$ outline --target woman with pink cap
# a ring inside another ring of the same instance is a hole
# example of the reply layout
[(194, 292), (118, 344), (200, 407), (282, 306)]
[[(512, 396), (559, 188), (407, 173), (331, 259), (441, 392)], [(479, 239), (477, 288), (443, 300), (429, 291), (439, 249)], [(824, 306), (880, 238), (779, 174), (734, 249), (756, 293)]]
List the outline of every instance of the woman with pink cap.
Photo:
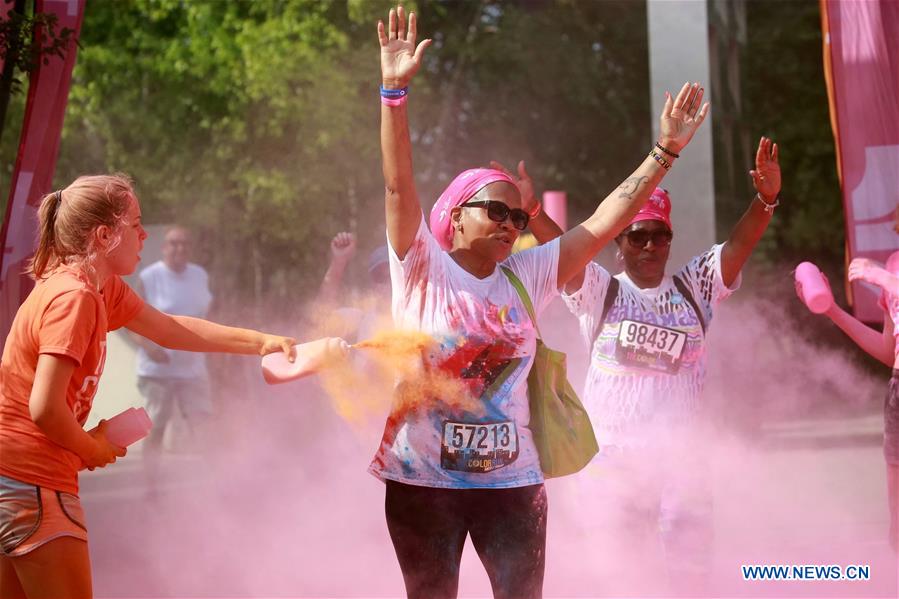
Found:
[[(542, 595), (547, 505), (540, 462), (528, 427), (529, 415), (526, 385), (536, 346), (536, 332), (522, 301), (501, 266), (515, 275), (523, 284), (537, 313), (634, 217), (708, 113), (708, 104), (702, 105), (703, 90), (697, 84), (684, 86), (676, 98), (668, 95), (661, 119), (659, 145), (588, 219), (552, 243), (511, 256), (512, 246), (527, 224), (548, 220), (538, 209), (524, 210), (517, 183), (501, 170), (469, 169), (455, 178), (433, 207), (427, 227), (415, 187), (407, 111), (408, 85), (419, 68), (430, 39), (416, 45), (416, 18), (401, 7), (390, 11), (388, 23), (378, 22), (382, 77), (381, 138), (394, 319), (398, 327), (422, 330), (437, 340), (436, 346), (421, 356), (421, 378), (401, 380), (378, 452), (369, 470), (386, 484), (386, 520), (410, 597), (451, 597), (457, 594), (460, 560), (466, 536), (470, 535), (497, 597), (533, 597)], [(439, 389), (423, 383), (429, 376), (448, 383)]]
[[(665, 275), (673, 233), (670, 195), (657, 186), (646, 203), (615, 238), (623, 271), (615, 276), (594, 262), (569, 281), (563, 299), (579, 321), (581, 333), (592, 353), (583, 398), (601, 446), (599, 455), (577, 481), (590, 505), (602, 504), (602, 510), (584, 510), (584, 525), (621, 530), (605, 537), (623, 545), (615, 548), (620, 554), (648, 556), (661, 546), (670, 584), (694, 593), (703, 590), (709, 561), (708, 549), (711, 536), (711, 494), (705, 486), (708, 478), (702, 451), (694, 452), (691, 445), (701, 413), (700, 396), (705, 378), (707, 331), (717, 305), (739, 286), (740, 272), (769, 223), (778, 204), (781, 181), (777, 144), (762, 136), (751, 175), (757, 193), (726, 241), (696, 256), (673, 275)], [(647, 576), (649, 558), (633, 561), (633, 573), (616, 567), (616, 579), (623, 591), (636, 592), (643, 583), (653, 584), (657, 577)], [(529, 190), (522, 202), (525, 209), (534, 204), (532, 185), (523, 168), (519, 167), (521, 189)], [(540, 243), (549, 243), (563, 232), (551, 224), (553, 230), (533, 229)]]

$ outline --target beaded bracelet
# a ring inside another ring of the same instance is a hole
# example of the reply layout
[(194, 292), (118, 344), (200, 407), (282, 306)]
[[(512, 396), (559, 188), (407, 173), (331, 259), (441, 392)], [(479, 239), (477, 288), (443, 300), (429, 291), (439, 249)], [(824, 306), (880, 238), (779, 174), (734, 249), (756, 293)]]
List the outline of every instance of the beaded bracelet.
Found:
[(402, 98), (408, 95), (408, 86), (398, 89), (392, 89), (384, 88), (382, 84), (380, 87), (380, 93), (381, 97), (386, 98), (395, 99)]
[(680, 157), (679, 154), (675, 153), (672, 151), (662, 146), (660, 143), (656, 142), (655, 147), (662, 151), (664, 153), (676, 159)]
[(655, 159), (661, 166), (667, 170), (670, 170), (672, 163), (666, 159), (660, 154), (653, 149), (649, 153), (648, 155)]
[(387, 106), (394, 107), (401, 106), (407, 102), (407, 96), (392, 98), (382, 96), (380, 99), (382, 104)]

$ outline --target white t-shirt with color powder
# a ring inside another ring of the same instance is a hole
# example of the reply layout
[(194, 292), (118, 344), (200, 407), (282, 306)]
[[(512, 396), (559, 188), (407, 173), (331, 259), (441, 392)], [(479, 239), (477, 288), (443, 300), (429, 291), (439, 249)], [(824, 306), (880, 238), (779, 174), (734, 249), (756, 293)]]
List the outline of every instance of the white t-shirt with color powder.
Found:
[[(430, 385), (427, 397), (410, 390), (420, 389), (415, 380), (399, 382), (382, 441), (369, 470), (378, 478), (414, 485), (442, 488), (509, 488), (543, 483), (543, 476), (530, 431), (527, 380), (536, 348), (537, 333), (516, 291), (498, 265), (492, 274), (481, 280), (464, 270), (439, 246), (422, 220), (415, 238), (403, 261), (390, 249), (393, 316), (398, 329), (416, 329), (433, 336), (438, 345), (420, 359), (422, 371), (455, 381), (455, 389), (464, 388), (464, 398), (443, 396), (438, 387)], [(559, 240), (514, 255), (503, 262), (522, 282), (538, 315), (558, 292), (557, 281)]]
[[(144, 300), (156, 309), (169, 314), (202, 318), (206, 317), (212, 298), (208, 285), (208, 274), (201, 266), (189, 262), (183, 272), (179, 273), (169, 268), (161, 259), (139, 272)], [(207, 377), (205, 358), (204, 353), (171, 350), (162, 348), (170, 359), (167, 363), (153, 361), (141, 347), (138, 352), (137, 375), (144, 377), (171, 378), (186, 379)]]
[[(658, 288), (639, 289), (624, 272), (615, 276), (621, 286), (601, 328), (599, 324), (611, 276), (609, 272), (594, 262), (587, 266), (583, 286), (574, 295), (563, 294), (564, 301), (579, 321), (581, 333), (592, 353), (582, 400), (589, 414), (600, 445), (625, 447), (642, 446), (658, 441), (676, 425), (690, 422), (696, 413), (706, 374), (706, 342), (700, 321), (687, 298), (677, 290), (672, 276), (665, 276)], [(717, 304), (739, 287), (740, 276), (730, 289), (723, 282), (721, 271), (722, 243), (695, 257), (676, 274), (691, 292), (708, 328)]]

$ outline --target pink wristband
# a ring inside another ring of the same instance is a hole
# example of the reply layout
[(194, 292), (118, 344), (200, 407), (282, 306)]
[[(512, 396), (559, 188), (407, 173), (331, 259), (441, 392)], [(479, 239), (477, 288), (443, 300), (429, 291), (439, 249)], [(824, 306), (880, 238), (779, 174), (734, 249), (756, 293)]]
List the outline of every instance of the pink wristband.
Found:
[(381, 103), (387, 106), (395, 107), (400, 106), (406, 103), (408, 96), (404, 96), (397, 98), (388, 98), (381, 96)]

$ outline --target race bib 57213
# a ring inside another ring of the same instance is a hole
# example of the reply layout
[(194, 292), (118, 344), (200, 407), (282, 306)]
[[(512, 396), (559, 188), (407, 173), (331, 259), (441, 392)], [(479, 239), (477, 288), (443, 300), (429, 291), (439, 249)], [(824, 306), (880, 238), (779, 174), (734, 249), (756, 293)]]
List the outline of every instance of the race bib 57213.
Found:
[(517, 459), (519, 452), (518, 436), (515, 423), (510, 421), (483, 423), (472, 423), (445, 421), (443, 427), (441, 454), (441, 467), (446, 470), (483, 473), (492, 471), (512, 463)]

